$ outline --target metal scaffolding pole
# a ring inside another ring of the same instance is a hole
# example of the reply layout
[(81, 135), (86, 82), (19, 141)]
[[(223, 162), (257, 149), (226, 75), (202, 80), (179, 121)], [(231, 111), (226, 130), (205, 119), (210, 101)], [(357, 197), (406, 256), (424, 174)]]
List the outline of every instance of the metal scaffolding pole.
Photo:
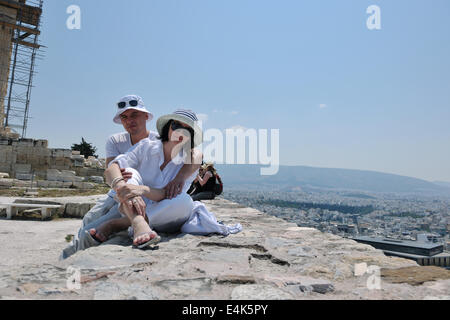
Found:
[[(11, 131), (25, 139), (30, 113), (31, 92), (33, 87), (33, 78), (35, 74), (36, 61), (43, 57), (40, 53), (42, 47), (39, 43), (40, 28), (42, 12), (43, 0), (0, 0), (0, 25), (4, 33), (0, 45), (0, 52), (2, 65), (0, 67), (3, 73), (8, 74), (0, 74), (0, 86), (5, 85), (4, 81), (7, 79), (7, 92), (2, 91), (2, 95), (0, 103), (2, 103), (1, 110), (6, 106), (3, 123), (0, 123), (0, 135), (2, 129)], [(5, 34), (10, 29), (12, 34), (8, 40), (8, 38)]]

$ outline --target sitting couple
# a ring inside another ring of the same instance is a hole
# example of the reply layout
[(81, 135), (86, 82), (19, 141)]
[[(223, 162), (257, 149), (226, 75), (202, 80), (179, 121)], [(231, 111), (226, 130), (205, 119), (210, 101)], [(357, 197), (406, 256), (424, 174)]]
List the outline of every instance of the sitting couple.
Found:
[(110, 137), (107, 143), (107, 164), (108, 168), (105, 172), (106, 181), (112, 188), (107, 197), (103, 199), (86, 214), (81, 228), (70, 246), (64, 249), (61, 258), (64, 259), (81, 250), (98, 245), (108, 240), (112, 234), (129, 229), (129, 233), (133, 240), (133, 245), (142, 249), (161, 240), (157, 232), (168, 233), (180, 232), (198, 234), (219, 233), (225, 235), (238, 232), (242, 229), (239, 223), (233, 227), (228, 227), (217, 221), (212, 213), (199, 203), (194, 203), (187, 191), (196, 176), (202, 160), (202, 154), (194, 148), (202, 143), (202, 132), (197, 123), (196, 114), (189, 110), (178, 110), (171, 114), (160, 117), (156, 123), (158, 134), (146, 130), (146, 122), (152, 119), (153, 115), (147, 111), (140, 96), (125, 96), (118, 104), (118, 110), (113, 122), (122, 123), (127, 132)]

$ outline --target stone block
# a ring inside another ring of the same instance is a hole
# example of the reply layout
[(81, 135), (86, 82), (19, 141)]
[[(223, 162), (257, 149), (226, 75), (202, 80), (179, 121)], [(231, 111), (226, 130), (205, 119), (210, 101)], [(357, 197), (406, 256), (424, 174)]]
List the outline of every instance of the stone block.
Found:
[(76, 172), (74, 171), (66, 170), (62, 170), (61, 173), (64, 176), (76, 176)]
[(18, 163), (24, 163), (24, 165), (27, 161), (27, 157), (26, 154), (18, 153), (17, 152), (16, 161)]
[(0, 179), (0, 189), (10, 189), (14, 184), (14, 180), (12, 179)]
[(64, 149), (51, 149), (52, 151), (52, 157), (59, 158), (64, 158)]
[(84, 180), (84, 178), (83, 177), (71, 176), (61, 176), (59, 180), (59, 181), (68, 182), (83, 182)]
[(90, 176), (88, 180), (91, 182), (93, 182), (99, 184), (104, 184), (104, 178), (100, 176)]
[(63, 182), (59, 181), (51, 181), (49, 185), (50, 188), (62, 188), (63, 186)]
[(48, 148), (48, 140), (36, 140), (34, 144), (36, 147), (47, 148)]
[(14, 181), (13, 179), (13, 186), (18, 187), (30, 187), (30, 181), (22, 180), (15, 179)]
[(37, 186), (40, 188), (48, 188), (50, 184), (50, 181), (44, 180), (41, 180), (37, 181)]
[(7, 173), (0, 172), (0, 179), (8, 179), (9, 178), (9, 174)]
[(0, 172), (12, 173), (11, 172), (11, 166), (8, 164), (0, 164)]
[(87, 182), (83, 182), (83, 189), (91, 189), (95, 188), (95, 184)]
[(30, 147), (33, 147), (34, 145), (34, 141), (31, 139), (21, 139), (20, 141), (19, 139), (18, 146)]
[(16, 173), (16, 179), (24, 181), (28, 181), (32, 180), (33, 176), (32, 174), (26, 173)]
[(94, 206), (95, 206), (95, 203), (67, 203), (65, 207), (64, 217), (71, 218), (78, 218), (82, 219), (89, 210)]
[(71, 188), (73, 186), (73, 182), (63, 182), (63, 188)]
[(16, 173), (30, 173), (32, 168), (31, 164), (17, 164), (14, 166), (15, 168)]
[(95, 188), (95, 184), (86, 182), (73, 182), (73, 186), (78, 189), (91, 189)]
[(59, 175), (55, 174), (47, 174), (46, 179), (49, 181), (58, 181)]
[(80, 176), (87, 176), (89, 171), (89, 169), (87, 168), (83, 168), (85, 167), (77, 169), (77, 174)]
[(64, 166), (65, 164), (64, 158), (59, 157), (55, 159), (55, 164), (58, 166)]
[(71, 158), (72, 160), (83, 161), (83, 163), (85, 159), (83, 155), (72, 155)]
[(74, 167), (82, 167), (84, 166), (84, 162), (80, 161), (74, 161), (73, 164)]
[(13, 151), (13, 147), (8, 145), (0, 145), (0, 152), (11, 152)]

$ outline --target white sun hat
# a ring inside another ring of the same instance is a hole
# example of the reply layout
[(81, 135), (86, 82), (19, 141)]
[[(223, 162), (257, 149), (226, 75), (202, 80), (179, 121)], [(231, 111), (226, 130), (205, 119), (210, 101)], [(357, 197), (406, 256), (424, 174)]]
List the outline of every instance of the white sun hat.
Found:
[(198, 119), (195, 113), (191, 110), (182, 109), (178, 109), (171, 114), (165, 115), (160, 117), (157, 121), (156, 127), (160, 136), (162, 136), (162, 132), (164, 127), (170, 120), (174, 120), (182, 122), (190, 126), (194, 131), (194, 146), (197, 146), (203, 143), (203, 135), (202, 131), (198, 125)]
[(122, 123), (120, 117), (120, 115), (130, 109), (135, 110), (146, 113), (149, 115), (148, 121), (150, 121), (154, 118), (153, 114), (146, 109), (143, 101), (141, 97), (136, 95), (127, 95), (120, 99), (120, 101), (115, 106), (119, 109), (118, 110), (113, 120), (115, 123), (120, 124)]

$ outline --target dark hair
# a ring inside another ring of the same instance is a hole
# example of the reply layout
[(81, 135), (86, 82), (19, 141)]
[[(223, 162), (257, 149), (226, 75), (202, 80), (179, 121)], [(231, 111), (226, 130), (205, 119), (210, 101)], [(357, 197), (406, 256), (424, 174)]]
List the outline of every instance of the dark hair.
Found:
[[(161, 135), (159, 138), (162, 142), (166, 142), (169, 141), (169, 129), (171, 125), (174, 120), (169, 120), (171, 121), (168, 121), (164, 127), (163, 127)], [(194, 144), (194, 136), (195, 134), (192, 128), (191, 130), (187, 130), (189, 133), (190, 131), (191, 149), (194, 149), (195, 145)]]

